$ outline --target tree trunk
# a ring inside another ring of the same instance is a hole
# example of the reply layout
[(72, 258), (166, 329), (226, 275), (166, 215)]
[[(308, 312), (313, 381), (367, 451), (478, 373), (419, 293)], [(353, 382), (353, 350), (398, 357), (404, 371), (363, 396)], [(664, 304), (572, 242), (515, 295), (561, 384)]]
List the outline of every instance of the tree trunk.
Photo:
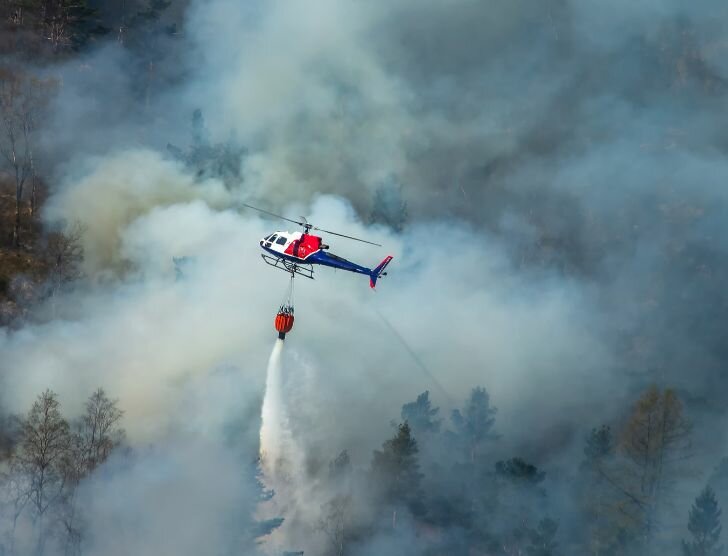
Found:
[[(20, 246), (20, 230), (21, 206), (23, 189), (25, 176), (20, 174), (20, 169), (16, 161), (15, 166), (16, 187), (15, 206), (15, 219), (13, 231), (12, 246), (17, 250)], [(16, 158), (14, 154), (12, 158)]]
[(35, 216), (37, 205), (36, 171), (35, 170), (33, 153), (31, 149), (30, 154), (30, 171), (31, 183), (30, 206), (30, 214), (32, 220)]
[(20, 245), (20, 201), (16, 196), (15, 213), (15, 218), (13, 232), (12, 241), (12, 245), (15, 249), (19, 249)]
[(147, 82), (145, 94), (145, 109), (149, 111), (150, 105), (150, 100), (152, 92), (152, 85), (154, 77), (155, 69), (153, 61), (149, 61), (148, 66), (147, 78)]
[(31, 189), (30, 206), (30, 212), (31, 218), (35, 218), (36, 214), (37, 204), (37, 194), (36, 177), (34, 172), (32, 175)]
[(45, 535), (43, 514), (41, 514), (36, 524), (38, 528), (38, 537), (35, 552), (35, 556), (43, 556), (45, 548), (46, 535)]

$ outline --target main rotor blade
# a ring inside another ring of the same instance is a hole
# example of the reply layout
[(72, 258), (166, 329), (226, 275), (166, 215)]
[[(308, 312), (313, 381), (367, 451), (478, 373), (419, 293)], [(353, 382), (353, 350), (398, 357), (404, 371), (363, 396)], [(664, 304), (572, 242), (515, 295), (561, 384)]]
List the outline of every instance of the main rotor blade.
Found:
[(275, 213), (252, 206), (245, 203), (241, 203), (244, 206), (266, 214), (288, 221), (302, 226), (306, 224), (305, 223), (288, 218)]
[(244, 206), (268, 215), (288, 221), (305, 227), (309, 227), (314, 230), (323, 232), (329, 234), (338, 236), (373, 245), (381, 247), (381, 244), (376, 243), (358, 238), (322, 229), (322, 228), (311, 226), (304, 217), (301, 217), (304, 221), (297, 221), (280, 215), (266, 210), (255, 207), (246, 203), (240, 203)]
[(317, 227), (313, 227), (313, 230), (315, 230), (334, 235), (354, 240), (373, 245), (381, 247), (380, 244), (365, 240), (351, 236), (346, 235), (322, 229)]

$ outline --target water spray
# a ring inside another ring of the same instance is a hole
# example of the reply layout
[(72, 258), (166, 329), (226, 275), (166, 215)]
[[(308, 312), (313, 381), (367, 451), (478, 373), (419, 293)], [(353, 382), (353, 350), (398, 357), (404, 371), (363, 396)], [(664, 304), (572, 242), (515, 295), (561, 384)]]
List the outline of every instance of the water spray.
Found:
[(294, 273), (291, 273), (290, 283), (274, 320), (274, 326), (278, 333), (278, 337), (273, 348), (268, 364), (265, 393), (261, 413), (260, 450), (264, 468), (270, 480), (274, 477), (276, 468), (284, 454), (286, 446), (290, 446), (290, 431), (285, 410), (282, 391), (282, 369), (281, 361), (284, 342), (286, 334), (291, 331), (294, 323), (293, 295)]
[(287, 428), (285, 421), (286, 417), (283, 406), (282, 391), (282, 379), (281, 358), (283, 346), (283, 339), (278, 339), (275, 343), (269, 361), (267, 371), (265, 393), (261, 410), (260, 451), (261, 458), (266, 475), (270, 478), (274, 475), (276, 465), (282, 455), (285, 432)]

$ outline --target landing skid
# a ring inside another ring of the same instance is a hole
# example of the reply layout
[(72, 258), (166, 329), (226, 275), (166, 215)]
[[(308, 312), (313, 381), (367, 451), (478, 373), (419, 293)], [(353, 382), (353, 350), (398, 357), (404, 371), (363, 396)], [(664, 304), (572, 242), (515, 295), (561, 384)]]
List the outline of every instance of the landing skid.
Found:
[(264, 254), (261, 254), (261, 256), (267, 264), (276, 268), (283, 270), (292, 274), (297, 274), (314, 280), (314, 271), (312, 265), (301, 265), (279, 257), (275, 257)]

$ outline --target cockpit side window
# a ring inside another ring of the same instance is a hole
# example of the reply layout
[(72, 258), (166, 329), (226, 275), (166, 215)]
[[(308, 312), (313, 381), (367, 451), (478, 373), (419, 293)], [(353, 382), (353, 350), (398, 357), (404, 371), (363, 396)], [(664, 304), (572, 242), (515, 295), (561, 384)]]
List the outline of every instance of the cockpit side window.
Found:
[(277, 239), (277, 234), (273, 234), (268, 240), (268, 241), (273, 242)]
[(287, 241), (287, 238), (282, 236), (277, 239), (276, 243), (280, 245), (284, 245)]

